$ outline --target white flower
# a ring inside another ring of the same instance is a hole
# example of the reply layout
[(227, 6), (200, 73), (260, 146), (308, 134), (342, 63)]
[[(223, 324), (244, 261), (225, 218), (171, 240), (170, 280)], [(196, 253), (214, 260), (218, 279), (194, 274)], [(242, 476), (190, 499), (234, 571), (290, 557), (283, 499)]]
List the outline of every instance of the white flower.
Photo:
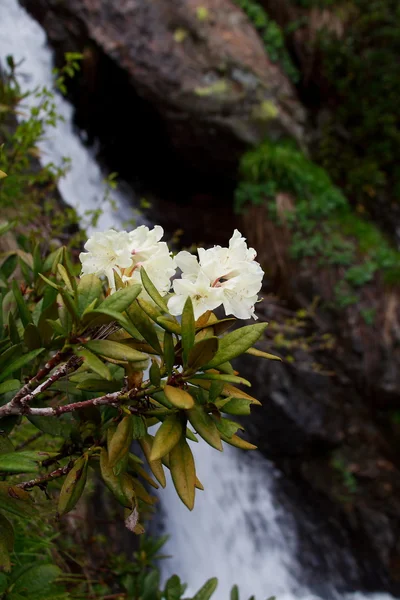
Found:
[[(141, 283), (140, 270), (143, 266), (153, 283), (162, 296), (170, 290), (171, 284), (170, 279), (175, 273), (175, 264), (166, 243), (160, 241), (164, 233), (162, 227), (156, 225), (152, 230), (143, 225), (130, 232), (109, 230), (103, 233), (95, 233), (84, 246), (88, 252), (79, 254), (82, 265), (82, 274), (93, 273), (100, 277), (107, 276), (111, 293), (115, 292), (115, 281), (114, 270), (125, 281), (132, 283)], [(144, 289), (141, 294), (149, 299)]]
[[(169, 292), (171, 285), (171, 277), (173, 277), (176, 271), (175, 262), (171, 255), (168, 247), (165, 242), (159, 242), (150, 249), (138, 250), (132, 257), (132, 268), (127, 270), (128, 274), (123, 276), (123, 280), (132, 283), (141, 283), (140, 268), (143, 266), (153, 284), (162, 296)], [(141, 296), (150, 301), (150, 298), (143, 289)]]
[(227, 314), (232, 314), (240, 319), (257, 318), (254, 312), (254, 306), (257, 301), (257, 295), (261, 288), (264, 273), (260, 265), (255, 261), (256, 253), (253, 248), (248, 248), (245, 240), (237, 229), (235, 230), (227, 248), (216, 246), (207, 250), (203, 249), (198, 250), (199, 260), (187, 252), (179, 252), (175, 259), (177, 266), (182, 270), (182, 279), (175, 280), (173, 285), (176, 296), (170, 299), (168, 305), (171, 314), (177, 315), (181, 314), (186, 299), (189, 295), (196, 306), (195, 315), (196, 319), (203, 313), (199, 311), (213, 310), (222, 303)]
[(176, 279), (173, 283), (175, 295), (170, 298), (168, 302), (168, 309), (172, 315), (181, 315), (187, 298), (189, 295), (192, 300), (194, 312), (194, 316), (196, 320), (208, 310), (213, 310), (221, 304), (222, 298), (221, 289), (210, 286), (210, 279), (200, 270), (196, 280), (192, 281), (188, 278)]
[(110, 289), (115, 290), (115, 283), (114, 270), (121, 276), (122, 270), (131, 266), (132, 259), (129, 241), (129, 235), (126, 231), (120, 232), (111, 229), (107, 231), (95, 233), (86, 243), (84, 247), (87, 251), (80, 253), (80, 260), (82, 264), (82, 275), (90, 274), (94, 274), (100, 277), (107, 277)]

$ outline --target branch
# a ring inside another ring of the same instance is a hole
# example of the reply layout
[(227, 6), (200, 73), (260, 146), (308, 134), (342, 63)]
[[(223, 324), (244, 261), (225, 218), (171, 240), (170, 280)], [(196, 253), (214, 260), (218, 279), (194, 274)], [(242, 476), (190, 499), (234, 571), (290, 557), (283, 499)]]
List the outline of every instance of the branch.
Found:
[[(76, 410), (80, 410), (90, 406), (108, 405), (113, 405), (128, 398), (127, 391), (121, 391), (110, 393), (100, 397), (84, 401), (77, 402), (66, 405), (54, 407), (34, 408), (27, 406), (23, 409), (23, 414), (26, 414), (34, 416), (59, 416), (65, 413), (72, 412)], [(22, 414), (20, 407), (14, 407), (12, 412), (7, 414)]]
[(28, 490), (36, 486), (41, 486), (53, 480), (61, 477), (67, 474), (72, 468), (74, 463), (71, 461), (65, 466), (59, 468), (44, 476), (39, 478), (33, 479), (29, 481), (21, 483), (16, 486), (24, 490)]
[(36, 383), (37, 383), (46, 377), (55, 367), (66, 359), (70, 354), (71, 350), (66, 351), (60, 351), (52, 357), (36, 375), (26, 384), (21, 388), (13, 398), (11, 402), (15, 403), (19, 403), (22, 398), (31, 392)]
[[(68, 362), (60, 367), (45, 381), (29, 393), (29, 391), (37, 381), (45, 377), (62, 359), (59, 357), (64, 353), (59, 353), (46, 364), (44, 368), (19, 391), (10, 402), (0, 408), (0, 418), (10, 415), (21, 414), (25, 414), (29, 413), (28, 404), (37, 396), (46, 390), (55, 382), (68, 373), (69, 369), (75, 369), (81, 364), (83, 360), (75, 356), (71, 357)], [(28, 393), (23, 394), (24, 390)]]

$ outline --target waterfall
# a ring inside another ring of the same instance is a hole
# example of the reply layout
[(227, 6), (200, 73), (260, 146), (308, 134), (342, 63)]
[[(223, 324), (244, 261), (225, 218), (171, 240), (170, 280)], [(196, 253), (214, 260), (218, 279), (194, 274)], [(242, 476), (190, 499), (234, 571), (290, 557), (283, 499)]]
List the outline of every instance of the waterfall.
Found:
[[(343, 597), (332, 588), (324, 599), (318, 598), (298, 583), (300, 579), (299, 567), (295, 558), (301, 548), (291, 515), (278, 506), (275, 497), (276, 488), (279, 484), (279, 476), (270, 463), (256, 453), (245, 455), (227, 447), (222, 455), (203, 443), (193, 445), (198, 475), (205, 488), (204, 492), (197, 491), (195, 510), (191, 513), (179, 502), (170, 480), (161, 495), (166, 531), (172, 535), (166, 549), (173, 557), (165, 562), (164, 578), (175, 572), (188, 582), (191, 591), (198, 589), (207, 578), (218, 575), (220, 583), (213, 600), (228, 600), (231, 584), (237, 583), (245, 600), (253, 593), (260, 600), (276, 594), (278, 600), (338, 600)], [(93, 155), (82, 143), (72, 124), (73, 107), (60, 96), (56, 95), (57, 110), (65, 118), (55, 129), (51, 128), (40, 145), (41, 161), (62, 164), (62, 156), (72, 158), (72, 169), (60, 183), (59, 189), (64, 201), (75, 207), (82, 218), (87, 210), (97, 209), (104, 194), (103, 174)], [(0, 63), (11, 53), (16, 61), (23, 59), (20, 82), (23, 90), (52, 85), (52, 54), (46, 44), (45, 34), (40, 26), (21, 8), (16, 0), (0, 0)], [(118, 206), (116, 213), (107, 204), (98, 224), (99, 229), (122, 226), (123, 221), (131, 217), (131, 202), (128, 195), (116, 192), (113, 196)], [(346, 600), (390, 600), (390, 596), (383, 594), (367, 595), (355, 592), (346, 596)]]
[[(59, 94), (55, 94), (56, 111), (64, 119), (54, 128), (50, 127), (45, 138), (38, 145), (41, 152), (41, 164), (47, 164), (51, 162), (58, 166), (63, 166), (63, 157), (72, 158), (71, 166), (66, 176), (60, 180), (59, 190), (65, 202), (76, 209), (79, 216), (84, 220), (86, 211), (91, 211), (102, 208), (103, 212), (96, 227), (102, 230), (115, 226), (121, 228), (124, 221), (137, 217), (128, 194), (124, 194), (117, 190), (112, 193), (117, 209), (113, 209), (110, 202), (102, 202), (105, 196), (106, 187), (103, 181), (105, 176), (95, 159), (94, 152), (86, 148), (73, 128), (73, 107)], [(53, 88), (53, 56), (46, 43), (46, 34), (39, 24), (31, 18), (16, 0), (0, 0), (0, 61), (5, 64), (6, 55), (12, 55), (16, 63), (23, 61), (18, 70), (18, 78), (22, 91), (30, 91), (36, 88)], [(35, 97), (27, 97), (22, 106), (28, 108), (35, 103)]]

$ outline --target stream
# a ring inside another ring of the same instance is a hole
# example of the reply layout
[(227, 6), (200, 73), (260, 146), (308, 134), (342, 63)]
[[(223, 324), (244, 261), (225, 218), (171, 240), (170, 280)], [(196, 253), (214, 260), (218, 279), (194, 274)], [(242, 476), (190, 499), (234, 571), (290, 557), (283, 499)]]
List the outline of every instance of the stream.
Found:
[[(260, 600), (275, 596), (280, 600), (391, 600), (391, 596), (383, 593), (367, 594), (355, 591), (344, 595), (336, 589), (335, 582), (327, 581), (322, 596), (316, 596), (301, 583), (301, 568), (295, 556), (301, 551), (301, 541), (297, 538), (294, 517), (278, 503), (276, 493), (282, 477), (268, 461), (256, 452), (246, 456), (227, 447), (222, 455), (202, 442), (193, 448), (199, 477), (205, 488), (205, 492), (197, 492), (195, 510), (190, 513), (179, 501), (170, 480), (160, 495), (163, 518), (163, 529), (171, 535), (166, 547), (166, 553), (173, 556), (162, 564), (164, 579), (176, 572), (189, 586), (188, 593), (196, 591), (209, 577), (218, 576), (219, 585), (213, 600), (228, 600), (231, 585), (238, 583), (242, 600), (253, 594)], [(60, 166), (64, 155), (72, 159), (71, 167), (67, 175), (60, 181), (59, 190), (65, 202), (76, 209), (81, 218), (85, 219), (86, 212), (102, 208), (103, 212), (97, 225), (99, 231), (112, 226), (122, 228), (125, 221), (133, 216), (141, 217), (131, 208), (140, 201), (131, 190), (112, 192), (116, 210), (102, 200), (105, 194), (104, 174), (96, 162), (94, 149), (85, 148), (83, 135), (75, 130), (72, 123), (73, 107), (63, 98), (56, 93), (57, 110), (65, 119), (54, 128), (50, 128), (40, 146), (42, 163), (52, 162)], [(13, 55), (15, 62), (24, 61), (18, 69), (20, 85), (23, 91), (45, 86), (51, 89), (53, 60), (44, 31), (19, 5), (17, 0), (0, 0), (0, 63), (4, 63), (7, 55)], [(347, 563), (352, 570), (354, 563), (350, 555)], [(29, 107), (29, 97), (24, 106)], [(325, 551), (331, 552), (328, 544)]]

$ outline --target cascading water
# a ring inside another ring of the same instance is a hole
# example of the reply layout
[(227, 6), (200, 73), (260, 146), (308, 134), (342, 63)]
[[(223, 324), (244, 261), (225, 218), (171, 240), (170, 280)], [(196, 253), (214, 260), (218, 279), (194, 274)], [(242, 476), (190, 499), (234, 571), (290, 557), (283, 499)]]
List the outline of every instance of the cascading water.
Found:
[[(74, 207), (81, 218), (85, 217), (86, 211), (92, 211), (101, 208), (103, 212), (97, 224), (98, 229), (105, 229), (114, 226), (121, 226), (123, 222), (135, 216), (132, 207), (132, 199), (118, 191), (112, 193), (117, 208), (115, 211), (109, 202), (102, 202), (107, 188), (103, 182), (104, 176), (92, 153), (84, 146), (73, 129), (73, 107), (58, 93), (55, 98), (58, 114), (64, 119), (54, 128), (49, 128), (46, 138), (39, 143), (42, 164), (53, 163), (58, 166), (62, 166), (64, 156), (72, 159), (71, 166), (66, 176), (60, 180), (59, 190), (66, 203)], [(26, 12), (15, 0), (0, 0), (0, 58), (5, 65), (6, 55), (12, 55), (16, 63), (23, 61), (18, 70), (22, 91), (31, 91), (37, 88), (53, 88), (53, 56), (47, 45), (45, 31)], [(28, 97), (22, 105), (27, 108), (35, 104), (35, 97)]]
[[(179, 502), (170, 482), (161, 495), (165, 516), (165, 529), (172, 534), (167, 549), (173, 557), (166, 563), (164, 577), (176, 571), (183, 580), (189, 582), (191, 590), (197, 589), (207, 578), (218, 575), (220, 582), (215, 600), (228, 600), (231, 583), (238, 582), (243, 598), (256, 594), (259, 600), (275, 594), (279, 600), (318, 600), (309, 591), (298, 584), (300, 573), (295, 558), (299, 545), (291, 516), (277, 507), (273, 497), (279, 480), (272, 466), (256, 452), (247, 458), (227, 447), (222, 455), (203, 443), (194, 449), (198, 474), (206, 490), (197, 494), (195, 510), (190, 514)], [(56, 100), (58, 112), (65, 118), (55, 129), (50, 129), (40, 146), (43, 163), (51, 162), (61, 165), (63, 155), (72, 158), (72, 169), (60, 183), (59, 189), (65, 201), (76, 208), (81, 217), (88, 210), (97, 209), (104, 194), (103, 175), (92, 153), (85, 148), (72, 126), (72, 107), (57, 94)], [(23, 90), (52, 85), (52, 53), (46, 45), (45, 34), (39, 25), (21, 8), (16, 0), (0, 0), (0, 63), (10, 53), (16, 61), (24, 60), (20, 82)], [(103, 213), (97, 228), (120, 227), (124, 220), (131, 217), (131, 203), (129, 197), (115, 192), (118, 209), (115, 213), (108, 204), (102, 207)], [(366, 595), (356, 592), (345, 597), (349, 600), (390, 600), (390, 596), (383, 594)], [(322, 600), (337, 600), (343, 597), (332, 588)]]

